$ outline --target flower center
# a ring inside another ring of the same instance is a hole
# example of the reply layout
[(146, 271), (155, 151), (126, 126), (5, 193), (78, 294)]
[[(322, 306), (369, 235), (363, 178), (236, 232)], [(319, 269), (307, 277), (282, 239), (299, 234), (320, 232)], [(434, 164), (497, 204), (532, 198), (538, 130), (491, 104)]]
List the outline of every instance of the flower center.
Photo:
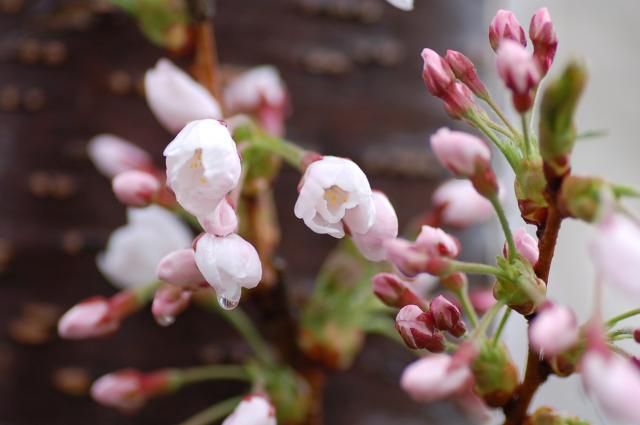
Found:
[[(198, 170), (202, 168), (203, 168), (202, 163), (202, 150), (200, 149), (196, 149), (189, 163), (189, 167), (194, 170)], [(199, 181), (202, 184), (206, 184), (206, 179), (204, 176), (200, 176)]]
[(328, 209), (334, 211), (337, 209), (348, 200), (348, 193), (337, 186), (334, 185), (327, 189), (326, 189), (323, 197), (327, 203)]

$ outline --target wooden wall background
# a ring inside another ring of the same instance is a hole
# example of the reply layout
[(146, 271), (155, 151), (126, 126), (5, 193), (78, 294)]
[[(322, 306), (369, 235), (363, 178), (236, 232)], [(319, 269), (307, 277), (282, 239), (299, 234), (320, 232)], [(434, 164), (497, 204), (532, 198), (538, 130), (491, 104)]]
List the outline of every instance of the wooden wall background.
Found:
[[(0, 0), (0, 423), (8, 425), (137, 424), (174, 424), (239, 389), (222, 384), (193, 385), (176, 396), (152, 402), (135, 417), (124, 417), (85, 398), (66, 395), (54, 389), (53, 376), (60, 368), (81, 367), (92, 377), (127, 365), (144, 369), (200, 364), (214, 357), (242, 355), (243, 348), (224, 323), (214, 316), (191, 309), (169, 328), (159, 328), (148, 313), (132, 317), (118, 334), (105, 341), (65, 342), (29, 327), (29, 317), (48, 314), (42, 305), (63, 309), (92, 294), (114, 292), (95, 267), (94, 259), (112, 229), (124, 223), (124, 208), (111, 196), (109, 183), (92, 168), (83, 151), (89, 137), (102, 131), (117, 134), (143, 146), (161, 163), (161, 150), (171, 138), (155, 121), (135, 87), (144, 73), (163, 53), (145, 40), (127, 15), (108, 12), (96, 0)], [(387, 192), (400, 213), (401, 223), (427, 206), (431, 191), (444, 174), (427, 150), (428, 132), (450, 122), (437, 102), (426, 94), (420, 77), (420, 50), (427, 45), (442, 52), (449, 46), (473, 54), (484, 31), (480, 27), (481, 3), (462, 0), (417, 0), (416, 12), (406, 13), (391, 8), (382, 0), (219, 0), (216, 23), (221, 61), (243, 65), (277, 64), (292, 93), (293, 114), (289, 122), (289, 137), (325, 152), (353, 158), (371, 175), (372, 185)], [(427, 409), (410, 402), (397, 386), (398, 375), (409, 359), (402, 349), (372, 337), (353, 370), (330, 376), (325, 401), (327, 425), (460, 423), (446, 406)], [(324, 257), (336, 241), (310, 233), (292, 214), (298, 174), (287, 169), (278, 181), (277, 194), (283, 231), (281, 254), (287, 259), (289, 282), (298, 289), (307, 288)]]

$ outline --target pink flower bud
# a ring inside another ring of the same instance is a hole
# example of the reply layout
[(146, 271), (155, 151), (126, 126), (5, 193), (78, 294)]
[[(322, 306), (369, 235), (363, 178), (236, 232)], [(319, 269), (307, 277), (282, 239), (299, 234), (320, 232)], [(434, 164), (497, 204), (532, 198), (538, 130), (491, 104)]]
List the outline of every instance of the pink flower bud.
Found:
[(460, 311), (457, 307), (441, 295), (440, 295), (430, 302), (429, 312), (432, 316), (435, 327), (438, 329), (450, 332), (454, 337), (460, 337), (466, 333), (466, 326), (462, 319)]
[(456, 81), (456, 78), (448, 63), (436, 52), (430, 49), (426, 48), (422, 51), (421, 55), (424, 62), (423, 69), (423, 79), (428, 90), (431, 94), (437, 97), (442, 97), (450, 90), (450, 86)]
[(532, 323), (529, 329), (529, 336), (532, 347), (543, 356), (549, 358), (561, 353), (570, 348), (578, 341), (579, 336), (579, 332), (575, 315), (573, 311), (567, 307), (561, 305), (553, 304), (553, 305), (543, 308)]
[(558, 39), (548, 9), (545, 7), (538, 10), (532, 17), (529, 28), (529, 36), (534, 47), (534, 57), (537, 61), (542, 71), (543, 75), (547, 73), (554, 59), (558, 44)]
[(409, 283), (390, 273), (379, 273), (373, 277), (373, 290), (376, 296), (385, 304), (391, 307), (401, 308), (407, 305), (415, 305), (424, 306), (425, 302), (413, 289)]
[(192, 248), (174, 251), (165, 256), (159, 263), (156, 272), (158, 279), (167, 283), (180, 286), (195, 286), (205, 281), (204, 277), (197, 267), (195, 261), (195, 254)]
[(105, 336), (111, 334), (117, 330), (120, 324), (118, 319), (112, 315), (109, 301), (103, 297), (93, 297), (79, 303), (66, 312), (61, 318), (58, 323), (58, 332), (61, 337), (68, 339), (81, 339)]
[(100, 172), (107, 177), (112, 178), (123, 172), (133, 170), (149, 170), (153, 169), (153, 164), (151, 158), (146, 151), (123, 139), (114, 135), (108, 134), (102, 134), (94, 137), (90, 140), (87, 146), (87, 152), (89, 157)]
[(420, 273), (425, 271), (428, 260), (427, 254), (416, 248), (413, 244), (406, 240), (398, 238), (387, 240), (384, 245), (387, 260), (394, 264), (402, 274), (409, 277), (413, 277)]
[(590, 244), (590, 253), (597, 269), (606, 281), (635, 296), (640, 297), (640, 254), (640, 227), (630, 219), (621, 214), (612, 213), (605, 217), (597, 226), (597, 232)]
[(462, 119), (473, 110), (477, 109), (471, 90), (465, 85), (459, 82), (455, 82), (450, 86), (448, 91), (443, 96), (445, 110), (452, 119)]
[(143, 380), (141, 372), (131, 369), (126, 369), (103, 376), (94, 382), (91, 388), (91, 395), (94, 400), (102, 405), (118, 409), (124, 411), (134, 411), (142, 407), (146, 400), (143, 388)]
[[(533, 267), (537, 263), (539, 256), (538, 242), (536, 238), (528, 234), (525, 228), (518, 228), (513, 235), (517, 252), (528, 261)], [(508, 255), (508, 247), (505, 242), (504, 250), (505, 256)]]
[(129, 170), (116, 175), (112, 182), (112, 188), (117, 198), (124, 204), (128, 206), (139, 207), (143, 207), (150, 204), (160, 189), (161, 185), (156, 177), (146, 172), (135, 170)]
[(204, 217), (199, 219), (199, 221), (203, 228), (206, 232), (218, 236), (226, 236), (232, 233), (237, 229), (238, 221), (235, 210), (228, 200), (225, 197), (212, 212)]
[(525, 112), (531, 108), (533, 101), (531, 90), (537, 86), (543, 76), (537, 62), (529, 52), (523, 47), (517, 43), (506, 39), (500, 46), (497, 52), (496, 62), (498, 73), (500, 77), (508, 88), (512, 91), (514, 106), (518, 112)]
[(495, 305), (497, 301), (494, 296), (492, 288), (477, 288), (470, 291), (469, 295), (472, 305), (477, 312), (483, 314), (489, 310)]
[(392, 205), (386, 196), (381, 191), (373, 191), (372, 196), (373, 202), (375, 209), (375, 216), (373, 224), (366, 233), (352, 233), (352, 240), (364, 257), (371, 261), (381, 261), (385, 259), (385, 252), (384, 245), (385, 241), (397, 237), (398, 233), (398, 219), (395, 211)]
[(640, 328), (636, 329), (635, 329), (633, 333), (633, 338), (635, 342), (640, 343)]
[(429, 313), (425, 313), (421, 308), (416, 305), (408, 305), (401, 308), (396, 317), (396, 328), (409, 348), (416, 349), (426, 349), (432, 352), (442, 352), (444, 349), (444, 335), (435, 328), (432, 317)]
[(489, 38), (491, 46), (495, 52), (497, 50), (504, 40), (511, 40), (518, 43), (524, 47), (526, 47), (527, 43), (525, 32), (515, 16), (511, 11), (500, 9), (491, 22), (489, 29)]
[(449, 180), (441, 185), (433, 194), (432, 201), (439, 214), (439, 217), (443, 224), (461, 228), (484, 222), (493, 216), (493, 208), (489, 201), (478, 193), (474, 188), (471, 182), (467, 180)]
[(427, 225), (423, 225), (421, 231), (416, 240), (415, 245), (418, 249), (430, 256), (442, 256), (454, 258), (460, 254), (460, 242), (454, 237), (448, 234), (441, 229), (432, 227)]
[(491, 152), (487, 144), (480, 139), (474, 136), (463, 132), (453, 131), (443, 127), (431, 136), (430, 142), (432, 150), (440, 162), (450, 171), (457, 176), (462, 177), (471, 177), (479, 170), (484, 170), (490, 166)]
[(450, 66), (457, 79), (461, 81), (465, 85), (477, 96), (481, 98), (484, 98), (488, 96), (488, 92), (485, 86), (478, 76), (477, 71), (472, 61), (466, 56), (460, 52), (452, 50), (447, 50), (445, 59)]
[(605, 412), (613, 418), (632, 423), (640, 423), (640, 403), (638, 403), (638, 394), (640, 394), (640, 371), (632, 362), (609, 352), (604, 352), (600, 350), (589, 350), (582, 358), (580, 370), (584, 386), (591, 397), (596, 400)]
[(456, 272), (450, 274), (446, 276), (441, 277), (440, 282), (443, 288), (453, 292), (458, 291), (466, 287), (468, 283), (467, 275), (461, 272), (460, 272)]
[(231, 415), (226, 418), (222, 425), (276, 425), (276, 414), (275, 409), (264, 395), (260, 394), (248, 394), (239, 404)]
[(421, 358), (408, 366), (404, 371), (401, 378), (401, 387), (406, 392), (415, 400), (421, 402), (429, 402), (447, 399), (454, 397), (464, 392), (472, 385), (472, 376), (468, 365), (453, 365), (452, 358), (445, 354), (436, 354)]
[(162, 326), (169, 326), (175, 322), (175, 318), (187, 308), (191, 299), (192, 292), (171, 284), (166, 284), (159, 288), (155, 293), (152, 305), (152, 313), (158, 324)]

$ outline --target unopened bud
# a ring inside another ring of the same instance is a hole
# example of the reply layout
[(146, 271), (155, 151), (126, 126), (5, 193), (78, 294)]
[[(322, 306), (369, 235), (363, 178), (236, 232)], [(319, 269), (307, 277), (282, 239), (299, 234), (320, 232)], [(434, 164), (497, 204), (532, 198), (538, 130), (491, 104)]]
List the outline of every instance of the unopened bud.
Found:
[(526, 423), (528, 425), (589, 425), (588, 422), (576, 417), (564, 415), (549, 407), (544, 406), (537, 409), (528, 419)]
[(449, 88), (449, 90), (443, 94), (442, 98), (444, 101), (444, 107), (449, 116), (454, 119), (462, 119), (478, 109), (473, 97), (473, 94), (467, 86), (459, 82), (454, 82)]
[(440, 257), (441, 256), (453, 258), (458, 256), (460, 252), (460, 242), (454, 237), (448, 234), (440, 228), (435, 228), (427, 225), (423, 225), (419, 234), (416, 239), (414, 246), (421, 251), (431, 257)]
[(491, 151), (485, 142), (475, 136), (464, 132), (452, 131), (447, 128), (441, 128), (435, 134), (431, 136), (430, 141), (431, 148), (438, 159), (446, 168), (458, 177), (472, 177), (478, 172), (490, 167)]
[(128, 206), (141, 207), (149, 205), (153, 201), (161, 187), (160, 183), (156, 177), (146, 172), (135, 170), (129, 170), (116, 175), (112, 182), (112, 188), (119, 201)]
[(221, 201), (212, 212), (199, 220), (200, 223), (206, 232), (214, 235), (224, 237), (234, 232), (238, 226), (238, 220), (235, 210), (229, 201), (226, 198)]
[(521, 113), (528, 111), (532, 106), (534, 100), (532, 91), (538, 84), (541, 80), (542, 76), (538, 63), (526, 49), (516, 42), (509, 40), (504, 40), (497, 51), (496, 63), (499, 76), (512, 93), (513, 104), (516, 110)]
[(571, 175), (566, 177), (563, 181), (560, 192), (559, 199), (560, 206), (562, 213), (568, 216), (581, 219), (587, 222), (593, 222), (600, 218), (607, 209), (614, 197), (610, 185), (602, 179), (597, 177), (584, 177)]
[(181, 286), (195, 286), (205, 281), (195, 262), (195, 253), (193, 249), (189, 248), (171, 252), (167, 255), (159, 262), (156, 270), (156, 274), (159, 280), (171, 284)]
[(468, 283), (467, 275), (459, 271), (454, 273), (450, 274), (441, 278), (440, 283), (442, 287), (450, 291), (454, 292), (459, 291), (466, 287)]
[(529, 28), (529, 36), (532, 42), (534, 49), (534, 57), (538, 62), (544, 76), (547, 73), (553, 62), (556, 52), (558, 44), (558, 39), (548, 9), (545, 7), (538, 10), (532, 17)]
[(510, 400), (519, 383), (517, 368), (511, 359), (506, 347), (502, 344), (495, 345), (490, 341), (485, 341), (481, 347), (479, 353), (472, 363), (471, 369), (475, 379), (475, 392), (484, 399), (487, 404), (492, 407), (498, 407), (502, 406)]
[[(527, 233), (526, 228), (518, 228), (513, 235), (514, 241), (518, 254), (527, 260), (533, 267), (537, 263), (539, 256), (538, 240)], [(505, 242), (504, 251), (505, 256), (508, 256), (508, 246)]]
[(532, 347), (542, 356), (549, 358), (559, 354), (575, 345), (578, 341), (579, 333), (576, 317), (572, 310), (567, 307), (559, 305), (551, 305), (543, 308), (530, 325), (529, 332), (529, 336)]
[(409, 348), (416, 349), (426, 349), (435, 353), (444, 351), (444, 336), (439, 330), (435, 328), (432, 317), (429, 313), (425, 313), (421, 308), (415, 305), (407, 305), (400, 310), (396, 317), (396, 328)]
[(99, 337), (111, 334), (117, 330), (120, 325), (119, 319), (112, 314), (109, 300), (103, 297), (94, 297), (83, 301), (74, 306), (63, 315), (58, 324), (58, 332), (61, 337), (68, 339), (81, 339)]
[(423, 79), (427, 88), (431, 94), (437, 97), (443, 97), (448, 92), (451, 85), (455, 82), (456, 78), (448, 63), (436, 52), (430, 49), (424, 48), (421, 55), (424, 62), (423, 69)]
[(496, 51), (504, 40), (510, 40), (526, 47), (527, 43), (525, 32), (515, 16), (511, 11), (500, 9), (492, 20), (489, 29), (489, 38), (492, 49)]
[(489, 95), (485, 86), (478, 76), (477, 71), (472, 61), (466, 56), (458, 51), (448, 50), (446, 54), (445, 59), (449, 65), (456, 77), (464, 84), (477, 96), (483, 99), (487, 99)]
[(103, 376), (94, 382), (91, 388), (91, 396), (97, 402), (105, 406), (114, 408), (126, 412), (131, 412), (137, 410), (143, 406), (148, 398), (171, 391), (171, 384), (170, 373), (167, 371), (161, 371), (145, 374), (133, 369), (124, 369)]
[(441, 295), (440, 295), (430, 302), (429, 312), (433, 318), (433, 322), (436, 328), (442, 330), (447, 331), (456, 337), (460, 337), (466, 333), (466, 328), (459, 309), (449, 301)]
[(396, 266), (399, 271), (406, 276), (411, 277), (415, 276), (421, 272), (425, 272), (426, 264), (428, 260), (427, 254), (417, 249), (413, 244), (406, 240), (398, 238), (387, 240), (384, 244), (387, 259)]
[[(509, 269), (509, 277), (499, 277), (494, 287), (493, 293), (495, 298), (502, 301), (511, 308), (516, 311), (525, 316), (534, 313), (538, 307), (544, 303), (546, 292), (546, 285), (544, 281), (536, 276), (529, 261), (522, 261), (518, 260), (505, 267)], [(506, 264), (507, 259), (497, 258), (499, 265)]]
[(107, 177), (112, 178), (121, 173), (130, 170), (146, 170), (154, 168), (151, 158), (148, 153), (132, 143), (117, 136), (109, 134), (101, 134), (92, 138), (87, 145), (87, 152), (89, 157), (99, 171)]
[(390, 273), (380, 273), (373, 277), (373, 290), (376, 296), (386, 305), (392, 307), (401, 308), (407, 305), (416, 305), (421, 306), (425, 305), (425, 301), (412, 289), (409, 283)]
[(152, 313), (158, 324), (162, 326), (169, 326), (175, 322), (175, 318), (187, 308), (191, 299), (192, 292), (171, 284), (166, 284), (159, 288), (155, 293), (152, 305)]
[(555, 176), (563, 176), (568, 173), (570, 166), (570, 157), (576, 138), (574, 119), (577, 104), (586, 84), (586, 70), (583, 64), (573, 60), (564, 70), (560, 76), (546, 85), (540, 105), (539, 135), (540, 141), (540, 150), (545, 166), (545, 172)]

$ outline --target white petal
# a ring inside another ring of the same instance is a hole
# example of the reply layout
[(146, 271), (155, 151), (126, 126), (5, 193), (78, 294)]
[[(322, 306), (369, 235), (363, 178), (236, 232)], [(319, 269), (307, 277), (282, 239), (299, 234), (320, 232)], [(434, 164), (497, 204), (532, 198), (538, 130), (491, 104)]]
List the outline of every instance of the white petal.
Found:
[(388, 3), (402, 10), (409, 11), (413, 9), (414, 5), (414, 1), (412, 0), (387, 0)]

